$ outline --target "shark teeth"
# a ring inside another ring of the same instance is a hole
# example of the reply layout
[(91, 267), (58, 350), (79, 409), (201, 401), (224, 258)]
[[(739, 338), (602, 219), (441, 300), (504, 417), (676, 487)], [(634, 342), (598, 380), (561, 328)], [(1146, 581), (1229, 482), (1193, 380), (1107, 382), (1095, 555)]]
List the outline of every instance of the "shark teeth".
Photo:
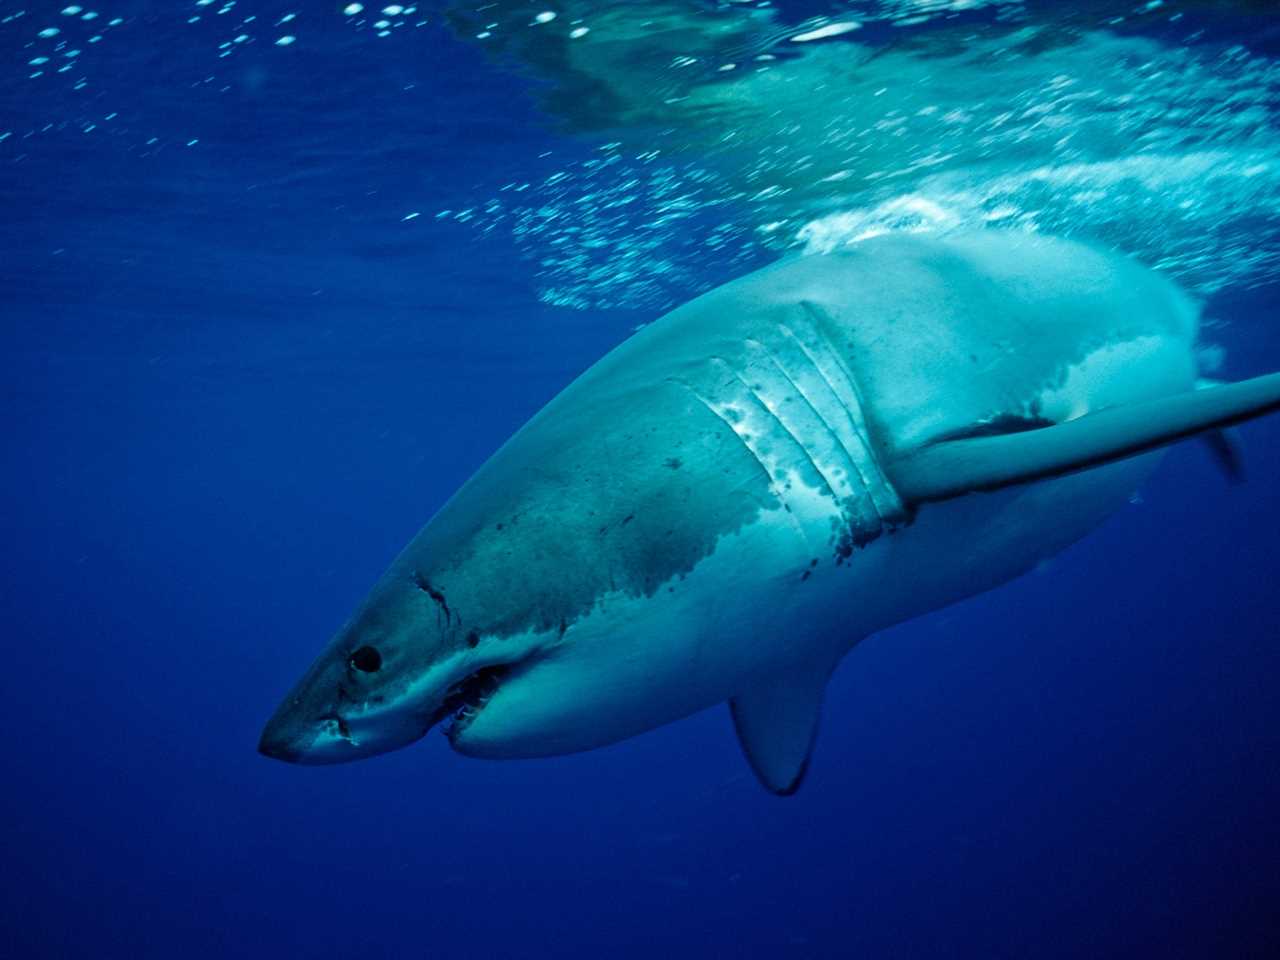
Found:
[(481, 668), (454, 684), (447, 690), (443, 701), (433, 717), (433, 723), (449, 718), (450, 722), (443, 732), (451, 741), (470, 724), (497, 691), (509, 668), (505, 663)]

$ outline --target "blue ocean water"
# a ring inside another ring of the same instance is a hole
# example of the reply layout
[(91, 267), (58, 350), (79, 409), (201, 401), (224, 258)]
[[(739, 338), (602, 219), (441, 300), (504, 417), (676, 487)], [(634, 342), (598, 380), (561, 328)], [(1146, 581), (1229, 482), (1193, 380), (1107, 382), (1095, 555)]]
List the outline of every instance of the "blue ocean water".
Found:
[(401, 546), (505, 438), (592, 361), (667, 308), (785, 252), (836, 246), (885, 229), (1030, 228), (1095, 238), (1162, 268), (1206, 303), (1205, 365), (1227, 380), (1280, 368), (1279, 20), (1267, 4), (804, 3), (516, 3), (386, 8), (258, 2), (47, 4), (0, 2), (0, 363), (6, 467), (0, 474), (6, 667), (0, 677), (9, 755), (1, 794), (0, 955), (16, 957), (405, 957), (1274, 956), (1280, 947), (1280, 650), (1277, 646), (1280, 421), (1239, 429), (1250, 481), (1229, 487), (1197, 444), (1177, 446), (1138, 497), (1088, 538), (1016, 583), (866, 640), (835, 674), (809, 779), (793, 799), (766, 795), (742, 761), (726, 710), (714, 710), (603, 750), (548, 761), (486, 763), (455, 756), (441, 736), (360, 764), (298, 769), (255, 753), (262, 721)]

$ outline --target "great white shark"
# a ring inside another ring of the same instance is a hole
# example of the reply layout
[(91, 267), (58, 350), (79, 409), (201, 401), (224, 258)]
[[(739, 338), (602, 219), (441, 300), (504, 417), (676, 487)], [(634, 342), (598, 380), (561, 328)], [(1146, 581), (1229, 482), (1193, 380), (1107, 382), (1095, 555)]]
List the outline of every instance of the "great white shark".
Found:
[(838, 253), (785, 260), (713, 290), (648, 325), (581, 375), (499, 449), (412, 540), (270, 718), (259, 747), (268, 756), (307, 764), (350, 761), (406, 746), (442, 720), (454, 750), (473, 757), (508, 758), (556, 755), (607, 745), (727, 701), (745, 755), (761, 782), (779, 795), (795, 791), (808, 765), (827, 679), (844, 655), (869, 634), (1004, 583), (1077, 540), (1123, 503), (1153, 470), (1161, 446), (1280, 408), (1280, 373), (1235, 384), (1204, 386), (1196, 368), (1197, 306), (1173, 284), (1133, 261), (1079, 244), (1005, 231), (945, 238), (886, 234)]

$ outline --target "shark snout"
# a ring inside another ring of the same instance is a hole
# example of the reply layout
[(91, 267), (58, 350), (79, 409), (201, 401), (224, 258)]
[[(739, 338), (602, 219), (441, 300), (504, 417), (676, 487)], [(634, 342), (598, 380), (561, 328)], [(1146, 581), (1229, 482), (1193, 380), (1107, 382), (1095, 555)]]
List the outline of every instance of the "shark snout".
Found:
[(302, 742), (297, 730), (293, 730), (292, 724), (282, 722), (278, 717), (272, 717), (262, 730), (262, 735), (257, 742), (257, 752), (274, 760), (282, 760), (286, 763), (296, 763), (302, 758), (303, 750)]
[(344, 709), (352, 707), (351, 698), (343, 688), (343, 660), (327, 656), (319, 659), (297, 685), (280, 703), (266, 724), (259, 739), (258, 751), (265, 756), (291, 763), (314, 764), (339, 763), (360, 758), (369, 751), (358, 749), (359, 740), (353, 734)]
[(357, 701), (349, 690), (331, 675), (337, 672), (322, 669), (306, 679), (280, 704), (263, 729), (258, 744), (259, 752), (268, 757), (291, 763), (310, 765), (340, 764), (398, 749), (420, 738), (436, 718), (429, 709), (417, 708), (412, 704), (381, 697), (372, 703)]
[(335, 713), (314, 717), (290, 710), (286, 703), (267, 723), (260, 737), (258, 749), (263, 755), (286, 762), (310, 765), (344, 763), (390, 749), (371, 737), (366, 738), (362, 730), (348, 723), (346, 719)]
[(271, 758), (294, 763), (302, 760), (310, 743), (315, 739), (314, 730), (308, 728), (312, 725), (302, 723), (286, 709), (286, 705), (282, 705), (264, 726), (257, 748), (261, 754)]

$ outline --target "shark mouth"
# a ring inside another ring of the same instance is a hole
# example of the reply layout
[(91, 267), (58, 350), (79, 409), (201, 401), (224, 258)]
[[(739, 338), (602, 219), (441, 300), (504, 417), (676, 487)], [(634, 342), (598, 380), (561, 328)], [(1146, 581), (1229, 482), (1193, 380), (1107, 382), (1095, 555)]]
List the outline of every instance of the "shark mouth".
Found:
[(432, 717), (432, 725), (451, 717), (443, 732), (451, 742), (469, 725), (495, 694), (510, 669), (510, 664), (496, 664), (479, 669), (451, 686), (446, 692), (443, 702)]

